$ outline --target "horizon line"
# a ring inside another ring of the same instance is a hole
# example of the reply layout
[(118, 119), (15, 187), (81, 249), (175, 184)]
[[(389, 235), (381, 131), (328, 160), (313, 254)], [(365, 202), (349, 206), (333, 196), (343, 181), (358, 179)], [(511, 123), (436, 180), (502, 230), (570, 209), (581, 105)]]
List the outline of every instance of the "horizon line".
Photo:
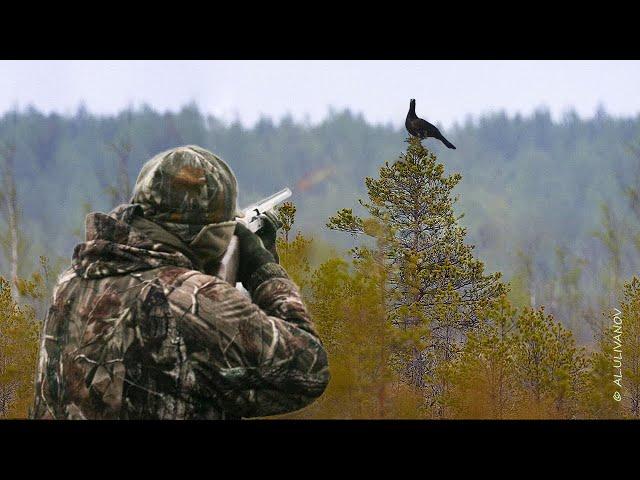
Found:
[[(147, 102), (140, 102), (136, 105), (130, 105), (111, 112), (101, 112), (90, 109), (83, 100), (76, 107), (60, 111), (56, 109), (42, 109), (32, 103), (18, 105), (0, 112), (0, 122), (13, 114), (22, 115), (34, 113), (48, 117), (57, 116), (69, 120), (85, 114), (96, 118), (115, 118), (128, 113), (137, 114), (147, 111), (160, 115), (178, 115), (185, 111), (194, 109), (205, 120), (214, 120), (228, 127), (240, 124), (242, 128), (249, 130), (255, 129), (261, 122), (269, 122), (278, 127), (289, 121), (295, 125), (311, 128), (318, 127), (334, 118), (345, 114), (363, 121), (369, 126), (402, 129), (404, 125), (404, 117), (396, 123), (392, 121), (370, 121), (363, 111), (353, 110), (349, 107), (341, 107), (327, 106), (325, 115), (319, 120), (311, 121), (309, 113), (294, 115), (290, 111), (278, 116), (260, 113), (256, 121), (248, 122), (241, 120), (237, 112), (233, 115), (221, 115), (205, 110), (192, 99), (176, 109), (159, 109)], [(568, 118), (576, 118), (583, 122), (589, 122), (601, 117), (617, 120), (635, 120), (640, 118), (640, 110), (634, 114), (613, 114), (607, 111), (606, 106), (601, 103), (590, 116), (579, 114), (575, 106), (568, 107), (558, 114), (553, 114), (548, 105), (542, 104), (532, 107), (529, 112), (511, 111), (503, 107), (478, 113), (468, 113), (461, 119), (456, 119), (447, 127), (442, 127), (442, 122), (434, 122), (441, 128), (453, 129), (465, 127), (470, 124), (475, 128), (482, 120), (498, 117), (504, 117), (508, 120), (520, 119), (527, 120), (539, 115), (548, 116), (554, 125), (562, 125)]]

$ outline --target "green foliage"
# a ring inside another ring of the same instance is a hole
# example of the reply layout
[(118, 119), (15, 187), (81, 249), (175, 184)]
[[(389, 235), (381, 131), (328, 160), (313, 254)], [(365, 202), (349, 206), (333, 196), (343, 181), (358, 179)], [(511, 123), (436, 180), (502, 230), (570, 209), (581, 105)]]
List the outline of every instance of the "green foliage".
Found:
[(529, 407), (527, 414), (535, 417), (572, 418), (577, 414), (579, 397), (582, 392), (583, 376), (587, 366), (583, 349), (576, 346), (572, 333), (544, 312), (544, 306), (538, 309), (525, 308), (516, 321), (514, 360), (516, 375), (520, 387), (525, 393), (525, 399)]
[(289, 233), (291, 230), (295, 221), (295, 215), (297, 210), (293, 202), (285, 202), (280, 206), (276, 207), (276, 210), (278, 217), (282, 223), (281, 233), (287, 243), (289, 240)]
[(452, 361), (444, 365), (441, 374), (447, 378), (449, 383), (449, 392), (443, 402), (450, 415), (456, 418), (485, 418), (502, 419), (512, 417), (517, 409), (518, 399), (518, 384), (515, 376), (514, 339), (517, 312), (508, 301), (505, 294), (487, 306), (484, 313), (485, 319), (480, 328), (468, 335), (467, 340), (459, 356)]
[(534, 286), (534, 268), (532, 254), (519, 250), (516, 255), (514, 271), (509, 281), (510, 288), (509, 295), (509, 300), (517, 307), (534, 306), (535, 301)]
[[(422, 414), (420, 393), (400, 381), (400, 377), (392, 367), (390, 357), (406, 339), (388, 320), (385, 307), (386, 285), (386, 270), (378, 259), (376, 250), (363, 249), (360, 256), (350, 264), (339, 257), (330, 255), (310, 274), (310, 240), (297, 231), (296, 237), (289, 243), (284, 234), (277, 242), (281, 263), (296, 282), (304, 288), (305, 297), (320, 336), (329, 354), (332, 380), (325, 394), (318, 401), (302, 411), (283, 416), (288, 418), (419, 418)], [(280, 209), (281, 220), (285, 215), (289, 231), (295, 222), (295, 205), (287, 204)]]
[[(473, 256), (473, 247), (464, 243), (466, 230), (457, 223), (461, 217), (454, 215), (453, 206), (456, 201), (451, 192), (461, 179), (459, 174), (444, 176), (444, 166), (415, 138), (409, 138), (407, 152), (391, 165), (387, 162), (380, 169), (378, 179), (365, 178), (369, 201), (359, 201), (370, 217), (364, 218), (354, 215), (351, 209), (344, 209), (329, 219), (327, 227), (356, 235), (363, 234), (376, 239), (378, 247), (378, 265), (386, 271), (385, 294), (386, 314), (389, 322), (404, 331), (413, 330), (414, 340), (420, 340), (423, 345), (413, 342), (410, 348), (398, 354), (396, 360), (412, 384), (431, 391), (427, 395), (432, 406), (447, 390), (437, 373), (440, 364), (451, 360), (458, 351), (465, 334), (478, 325), (477, 309), (504, 293), (505, 287), (500, 282), (500, 274), (484, 275), (484, 264)], [(369, 247), (360, 245), (354, 249), (355, 259), (362, 259), (373, 254)]]
[(623, 226), (618, 217), (608, 204), (604, 203), (600, 205), (601, 220), (601, 228), (592, 233), (603, 245), (606, 253), (606, 261), (604, 270), (601, 275), (605, 289), (611, 294), (608, 299), (613, 303), (615, 302), (614, 294), (621, 289), (622, 267), (624, 242), (623, 233)]
[(291, 202), (285, 202), (281, 206), (276, 208), (276, 212), (280, 220), (283, 224), (279, 238), (276, 239), (276, 246), (280, 260), (281, 265), (285, 268), (290, 276), (303, 291), (309, 282), (310, 268), (310, 260), (312, 245), (312, 240), (305, 237), (298, 231), (294, 239), (289, 242), (289, 234), (295, 222), (296, 206)]
[(301, 289), (305, 288), (309, 282), (310, 268), (309, 258), (311, 253), (312, 243), (312, 239), (308, 239), (298, 231), (295, 237), (290, 243), (280, 238), (276, 240), (276, 245), (280, 259), (280, 263), (284, 266), (288, 273), (291, 277)]
[[(279, 185), (291, 185), (298, 206), (298, 227), (318, 240), (329, 241), (341, 247), (351, 246), (349, 237), (324, 230), (318, 218), (325, 218), (368, 194), (361, 178), (376, 175), (379, 166), (403, 149), (404, 128), (367, 124), (362, 117), (347, 111), (333, 112), (319, 125), (298, 124), (288, 117), (275, 121), (264, 118), (248, 129), (237, 123), (226, 124), (199, 111), (192, 103), (174, 112), (157, 112), (146, 106), (106, 116), (94, 116), (81, 108), (73, 115), (44, 114), (32, 108), (7, 113), (0, 117), (0, 143), (15, 145), (15, 175), (20, 202), (22, 246), (20, 275), (27, 275), (38, 266), (30, 263), (40, 255), (66, 259), (84, 231), (84, 217), (88, 208), (106, 212), (128, 189), (121, 172), (126, 168), (130, 186), (145, 161), (164, 149), (194, 142), (217, 152), (230, 163), (239, 180), (241, 206), (270, 194)], [(510, 279), (517, 264), (516, 252), (534, 241), (539, 245), (532, 259), (536, 281), (531, 287), (539, 303), (549, 305), (549, 311), (568, 325), (565, 311), (556, 310), (543, 292), (554, 280), (557, 246), (591, 262), (606, 253), (603, 243), (593, 244), (591, 232), (599, 227), (598, 206), (604, 201), (624, 218), (634, 218), (632, 192), (625, 196), (626, 188), (636, 188), (635, 154), (628, 149), (637, 138), (640, 118), (613, 118), (603, 115), (585, 121), (570, 112), (559, 122), (552, 122), (548, 112), (540, 111), (525, 117), (497, 113), (458, 125), (444, 133), (460, 147), (443, 157), (448, 170), (461, 172), (467, 180), (456, 186), (460, 195), (459, 208), (467, 214), (459, 223), (467, 229), (469, 241), (477, 246), (475, 254), (486, 262), (489, 271), (501, 271)], [(601, 280), (588, 266), (581, 279), (585, 305), (602, 292)], [(311, 172), (334, 167), (335, 174), (309, 189), (298, 188), (300, 180)], [(638, 271), (638, 257), (627, 252), (622, 264), (622, 279)], [(445, 150), (436, 140), (424, 142), (437, 155)], [(0, 272), (10, 277), (8, 260), (0, 257)], [(625, 178), (625, 188), (621, 189), (617, 178)], [(129, 154), (125, 163), (120, 152)]]
[(622, 414), (621, 405), (614, 400), (615, 392), (619, 390), (614, 383), (613, 355), (614, 355), (613, 349), (614, 345), (611, 339), (610, 335), (603, 335), (599, 340), (596, 350), (592, 352), (589, 358), (589, 366), (585, 381), (585, 390), (581, 402), (581, 410), (585, 418), (596, 419), (611, 419), (620, 418)]
[[(614, 373), (622, 373), (621, 382), (622, 388), (618, 388), (622, 397), (620, 406), (623, 416), (633, 418), (640, 418), (640, 278), (634, 276), (631, 280), (623, 285), (623, 301), (620, 307), (621, 313), (616, 317), (616, 311), (610, 313), (610, 326), (606, 333), (606, 339), (603, 344), (610, 363), (614, 367), (609, 370), (611, 379)], [(617, 367), (621, 368), (621, 372), (615, 371)]]
[(619, 308), (610, 308), (602, 315), (604, 320), (596, 334), (596, 347), (590, 357), (590, 367), (587, 379), (587, 386), (583, 403), (583, 410), (588, 418), (640, 418), (640, 279), (635, 276), (629, 281), (623, 284), (622, 301)]
[[(33, 397), (34, 375), (37, 358), (39, 330), (39, 325), (33, 308), (26, 305), (20, 305), (14, 300), (9, 282), (0, 276), (0, 418), (23, 418), (27, 416)], [(34, 292), (40, 287), (35, 280), (26, 282), (22, 286), (30, 293)]]
[(485, 310), (486, 322), (476, 331), (470, 334), (460, 356), (448, 365), (444, 372), (451, 384), (449, 396), (445, 400), (452, 416), (463, 418), (571, 418), (580, 416), (588, 366), (585, 352), (576, 346), (572, 333), (544, 312), (544, 308), (536, 309), (525, 307), (519, 310), (511, 306), (505, 295)]
[[(40, 271), (33, 272), (29, 278), (17, 277), (13, 283), (14, 291), (10, 282), (0, 275), (0, 418), (26, 418), (32, 402), (41, 321), (44, 320), (53, 288), (53, 274), (59, 270), (59, 265), (52, 268), (47, 257), (41, 256), (40, 261)], [(15, 298), (14, 293), (18, 296), (19, 300)]]
[(401, 382), (397, 373), (391, 366), (390, 357), (402, 341), (402, 337), (387, 319), (384, 300), (384, 282), (385, 272), (370, 255), (356, 261), (350, 266), (340, 258), (330, 258), (314, 272), (308, 301), (312, 315), (329, 356), (332, 379), (325, 394), (309, 408), (287, 417), (300, 418), (377, 419), (388, 418), (421, 418), (424, 414), (421, 406), (422, 400), (420, 392)]
[(560, 247), (556, 249), (556, 270), (553, 281), (550, 284), (552, 290), (548, 296), (550, 303), (550, 307), (554, 312), (554, 317), (565, 319), (564, 323), (573, 333), (585, 331), (586, 327), (584, 320), (585, 313), (583, 308), (585, 300), (585, 296), (581, 287), (581, 283), (585, 269), (588, 263), (585, 259), (573, 254), (565, 248)]
[[(262, 197), (279, 185), (291, 185), (298, 205), (284, 204), (279, 212), (285, 226), (277, 245), (282, 263), (302, 289), (330, 355), (333, 380), (322, 400), (294, 416), (317, 418), (398, 418), (451, 416), (465, 418), (637, 418), (639, 390), (638, 279), (622, 286), (622, 280), (637, 270), (640, 239), (637, 150), (626, 149), (638, 133), (640, 119), (615, 119), (604, 116), (585, 121), (572, 114), (553, 124), (545, 111), (524, 118), (497, 114), (458, 126), (447, 134), (460, 148), (445, 155), (447, 170), (464, 173), (447, 176), (436, 156), (443, 146), (426, 140), (433, 153), (413, 139), (398, 161), (378, 167), (401, 150), (403, 131), (389, 126), (373, 126), (349, 112), (335, 113), (316, 127), (295, 124), (289, 117), (276, 124), (265, 118), (250, 129), (203, 116), (193, 104), (175, 113), (157, 113), (147, 107), (100, 118), (81, 110), (73, 117), (44, 115), (32, 109), (0, 117), (0, 143), (15, 146), (15, 177), (20, 212), (19, 275), (36, 270), (38, 254), (50, 256), (55, 261), (41, 260), (40, 272), (16, 279), (14, 295), (4, 279), (0, 291), (0, 385), (5, 399), (3, 416), (24, 416), (29, 406), (37, 340), (37, 319), (43, 317), (54, 278), (83, 232), (84, 215), (90, 210), (106, 210), (125, 197), (142, 163), (161, 150), (193, 142), (218, 153), (231, 164), (239, 180), (241, 205)], [(623, 296), (623, 401), (613, 402), (612, 355), (616, 345), (608, 314), (597, 328), (598, 340), (588, 359), (558, 319), (584, 337), (584, 322), (595, 309), (610, 311)], [(335, 167), (335, 175), (309, 189), (296, 189), (299, 180), (315, 170)], [(341, 246), (356, 245), (353, 258), (346, 261), (321, 242), (324, 237)], [(497, 274), (487, 275), (477, 257), (485, 259), (491, 271), (503, 271), (512, 283), (508, 301)], [(329, 228), (350, 234), (352, 238), (324, 231), (316, 221), (338, 211), (329, 221)], [(8, 247), (7, 224), (3, 221), (0, 240)], [(0, 272), (10, 270), (7, 255), (0, 259)], [(351, 209), (341, 209), (366, 195), (368, 200)], [(300, 230), (291, 236), (297, 213)], [(0, 200), (6, 205), (8, 190), (4, 188)], [(466, 244), (467, 231), (477, 250)], [(453, 213), (456, 208), (467, 212), (464, 218)], [(461, 199), (451, 195), (455, 187)]]

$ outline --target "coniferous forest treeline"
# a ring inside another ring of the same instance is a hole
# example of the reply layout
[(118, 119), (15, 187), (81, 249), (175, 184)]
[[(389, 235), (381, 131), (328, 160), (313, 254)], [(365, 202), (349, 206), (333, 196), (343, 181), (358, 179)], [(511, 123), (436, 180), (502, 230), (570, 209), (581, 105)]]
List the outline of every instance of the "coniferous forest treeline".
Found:
[[(640, 285), (635, 279), (640, 251), (640, 118), (611, 118), (602, 110), (588, 120), (569, 113), (556, 123), (544, 109), (525, 117), (494, 114), (450, 128), (445, 134), (459, 148), (451, 152), (437, 142), (406, 143), (406, 131), (387, 125), (372, 125), (349, 111), (333, 112), (319, 125), (263, 119), (251, 128), (221, 122), (190, 105), (175, 113), (159, 113), (147, 107), (99, 117), (81, 109), (73, 116), (45, 115), (33, 109), (8, 113), (0, 118), (0, 156), (2, 183), (2, 256), (0, 263), (3, 325), (0, 336), (4, 351), (0, 371), (0, 416), (21, 416), (26, 412), (35, 352), (33, 346), (56, 273), (68, 264), (72, 248), (82, 238), (84, 214), (126, 201), (141, 165), (154, 154), (177, 145), (198, 144), (220, 155), (232, 166), (239, 180), (241, 206), (288, 185), (295, 191), (291, 203), (281, 212), (290, 227), (278, 242), (282, 261), (302, 287), (328, 348), (334, 378), (322, 400), (295, 416), (321, 418), (523, 418), (593, 418), (638, 416), (640, 393), (639, 335)], [(617, 307), (628, 323), (625, 349), (628, 387), (621, 402), (614, 400), (612, 355), (616, 340), (612, 312)], [(405, 223), (390, 224), (384, 212), (407, 213), (399, 192), (408, 192), (430, 208), (416, 213), (431, 238), (427, 251), (405, 240), (415, 233)]]

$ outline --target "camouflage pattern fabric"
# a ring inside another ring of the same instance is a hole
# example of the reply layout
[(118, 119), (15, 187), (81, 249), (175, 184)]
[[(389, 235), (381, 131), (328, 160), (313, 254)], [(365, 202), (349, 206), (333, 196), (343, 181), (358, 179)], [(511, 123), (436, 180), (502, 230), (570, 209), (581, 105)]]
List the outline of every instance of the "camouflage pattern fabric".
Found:
[[(300, 409), (322, 394), (329, 380), (327, 357), (296, 286), (278, 264), (270, 263), (260, 268), (248, 282), (251, 300), (224, 281), (196, 270), (187, 255), (174, 246), (155, 241), (131, 225), (145, 210), (141, 205), (123, 205), (109, 214), (95, 213), (87, 216), (87, 240), (75, 248), (71, 268), (62, 274), (54, 291), (53, 302), (44, 326), (36, 384), (36, 395), (33, 417), (44, 419), (222, 419), (270, 415)], [(194, 221), (207, 209), (206, 205), (186, 202), (184, 207)], [(219, 221), (232, 211), (229, 203), (212, 217)], [(190, 170), (184, 174), (198, 181), (200, 173)], [(219, 197), (211, 191), (211, 201)]]
[(237, 181), (230, 167), (215, 154), (195, 145), (189, 145), (172, 149), (156, 155), (143, 166), (135, 184), (131, 203), (142, 205), (145, 218), (155, 221), (182, 224), (202, 225), (227, 221), (243, 214), (236, 208), (237, 194)]

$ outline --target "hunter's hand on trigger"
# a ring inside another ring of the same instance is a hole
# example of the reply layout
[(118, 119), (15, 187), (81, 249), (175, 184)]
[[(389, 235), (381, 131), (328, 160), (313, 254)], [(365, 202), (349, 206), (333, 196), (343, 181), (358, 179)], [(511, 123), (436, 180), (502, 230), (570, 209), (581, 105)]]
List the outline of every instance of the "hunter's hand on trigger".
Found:
[(238, 222), (234, 233), (238, 237), (239, 243), (239, 263), (238, 280), (245, 284), (251, 277), (253, 273), (266, 263), (275, 263), (275, 258), (273, 254), (265, 248), (260, 236), (252, 232), (242, 223)]

